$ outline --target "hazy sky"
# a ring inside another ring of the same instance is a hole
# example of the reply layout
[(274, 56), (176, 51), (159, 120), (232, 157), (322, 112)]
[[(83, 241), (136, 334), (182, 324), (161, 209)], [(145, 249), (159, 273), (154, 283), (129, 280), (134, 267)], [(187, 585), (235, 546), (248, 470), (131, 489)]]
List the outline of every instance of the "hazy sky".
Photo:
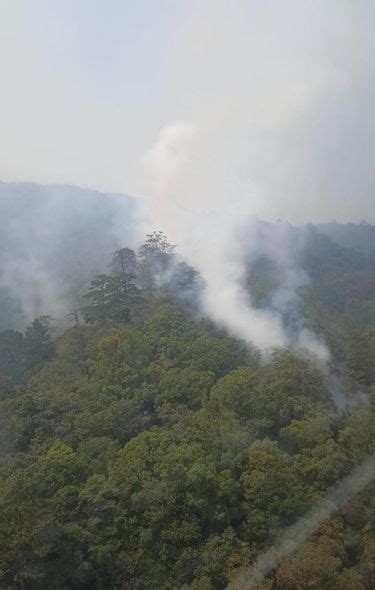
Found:
[(183, 167), (181, 197), (186, 202), (194, 194), (209, 194), (207, 208), (229, 201), (249, 212), (268, 218), (358, 220), (362, 218), (375, 222), (374, 109), (375, 100), (374, 51), (375, 2), (369, 0), (60, 0), (0, 0), (1, 80), (0, 105), (0, 179), (77, 184), (108, 191), (153, 192), (144, 162), (162, 152), (161, 171), (152, 172), (160, 187), (175, 175), (175, 158), (189, 160)]

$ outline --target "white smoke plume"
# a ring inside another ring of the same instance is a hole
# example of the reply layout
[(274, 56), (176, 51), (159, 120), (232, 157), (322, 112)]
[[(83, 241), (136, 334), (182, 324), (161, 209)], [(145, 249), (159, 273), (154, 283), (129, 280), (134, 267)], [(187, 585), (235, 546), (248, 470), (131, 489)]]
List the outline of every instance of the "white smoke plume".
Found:
[(294, 552), (300, 544), (317, 531), (321, 523), (333, 516), (351, 497), (358, 493), (375, 479), (375, 456), (371, 455), (358, 466), (332, 490), (320, 504), (300, 519), (286, 531), (275, 545), (260, 555), (252, 566), (240, 572), (233, 582), (228, 586), (228, 590), (252, 590), (286, 558)]
[(225, 325), (232, 333), (251, 340), (263, 349), (275, 346), (292, 345), (326, 361), (330, 355), (323, 343), (300, 321), (293, 334), (284, 329), (282, 319), (285, 309), (296, 302), (298, 289), (306, 280), (294, 257), (293, 247), (281, 232), (271, 237), (266, 249), (284, 270), (284, 281), (267, 310), (255, 309), (243, 287), (245, 275), (245, 256), (250, 257), (258, 247), (255, 219), (313, 222), (335, 218), (340, 221), (357, 220), (359, 215), (369, 216), (374, 184), (367, 155), (359, 146), (365, 137), (372, 141), (373, 129), (368, 109), (369, 97), (373, 96), (373, 80), (367, 65), (374, 46), (369, 24), (373, 7), (367, 2), (331, 1), (299, 2), (295, 0), (283, 2), (206, 0), (194, 2), (176, 43), (175, 101), (180, 106), (181, 120), (176, 119), (174, 111), (145, 155), (138, 185), (133, 192), (148, 196), (154, 227), (162, 229), (192, 263), (198, 267), (207, 283), (204, 307), (215, 320)]
[[(143, 189), (150, 197), (147, 202), (151, 210), (154, 225), (166, 232), (168, 238), (175, 242), (182, 253), (200, 272), (206, 284), (202, 301), (204, 312), (219, 324), (223, 325), (231, 334), (251, 342), (264, 351), (275, 347), (294, 346), (325, 362), (329, 356), (327, 349), (302, 323), (297, 334), (290, 335), (284, 330), (282, 315), (286, 308), (295, 302), (298, 287), (306, 281), (306, 277), (295, 265), (288, 241), (283, 230), (270, 232), (262, 240), (257, 230), (258, 226), (252, 210), (251, 193), (248, 202), (240, 195), (236, 197), (236, 186), (218, 187), (215, 182), (216, 163), (212, 162), (210, 152), (211, 145), (203, 131), (191, 124), (180, 122), (163, 128), (156, 143), (145, 156), (143, 163)], [(258, 309), (253, 306), (245, 286), (247, 262), (263, 248), (264, 253), (271, 255), (284, 270), (285, 278), (281, 287), (275, 292), (272, 306), (268, 309)]]
[[(374, 78), (372, 72), (374, 3), (366, 0), (263, 1), (183, 0), (133, 12), (119, 3), (101, 12), (77, 8), (83, 28), (67, 27), (72, 14), (64, 5), (52, 12), (30, 4), (27, 9), (9, 6), (4, 17), (4, 102), (2, 162), (5, 178), (31, 177), (78, 182), (151, 197), (152, 229), (161, 229), (201, 271), (208, 284), (204, 305), (211, 315), (235, 334), (252, 340), (262, 348), (290, 345), (323, 359), (329, 357), (325, 347), (299, 318), (292, 330), (283, 325), (285, 310), (297, 305), (299, 288), (305, 280), (287, 241), (274, 238), (268, 244), (285, 277), (267, 310), (253, 307), (244, 288), (246, 256), (238, 241), (240, 230), (244, 235), (247, 256), (256, 250), (254, 225), (248, 219), (287, 220), (294, 222), (373, 220), (375, 179), (372, 155), (375, 139), (373, 119)], [(145, 181), (136, 187), (136, 162), (149, 147), (142, 175)], [(45, 270), (44, 253), (41, 266), (39, 255), (26, 258), (41, 276)], [(18, 289), (17, 269), (7, 268), (7, 280)], [(97, 47), (97, 26), (104, 27), (103, 51)], [(55, 291), (53, 283), (40, 295), (52, 302)], [(25, 54), (29, 57), (27, 75), (18, 76), (23, 67)], [(35, 295), (28, 316), (41, 307)], [(93, 68), (92, 54), (99, 58), (102, 68)], [(80, 51), (82, 39), (91, 40), (85, 52)], [(107, 49), (111, 67), (102, 67)], [(22, 113), (20, 134), (14, 134)], [(137, 228), (144, 238), (145, 224)], [(148, 19), (138, 18), (144, 10)], [(125, 235), (120, 242), (130, 244)]]

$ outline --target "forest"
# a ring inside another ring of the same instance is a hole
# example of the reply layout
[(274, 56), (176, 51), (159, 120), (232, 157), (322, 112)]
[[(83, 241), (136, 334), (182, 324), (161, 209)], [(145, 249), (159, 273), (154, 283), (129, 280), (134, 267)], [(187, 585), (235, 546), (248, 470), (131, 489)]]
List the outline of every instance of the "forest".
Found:
[[(92, 278), (79, 300), (73, 298), (65, 327), (58, 326), (49, 314), (37, 316), (23, 329), (6, 328), (0, 334), (0, 589), (7, 590), (154, 590), (217, 590), (234, 587), (239, 576), (265, 550), (278, 542), (280, 535), (326, 497), (327, 493), (375, 451), (375, 226), (330, 224), (305, 227), (305, 242), (300, 262), (310, 279), (299, 291), (299, 311), (313, 330), (324, 338), (332, 353), (329, 377), (309, 358), (290, 348), (277, 349), (265, 357), (254, 347), (234, 337), (199, 313), (197, 302), (205, 285), (198, 272), (180, 257), (162, 232), (151, 233), (137, 252), (125, 246), (108, 255), (107, 269)], [(375, 483), (357, 493), (253, 587), (259, 590), (372, 590), (375, 586)], [(248, 268), (247, 289), (256, 306), (265, 306), (278, 280), (278, 270), (262, 255)], [(341, 391), (338, 405), (333, 385)]]

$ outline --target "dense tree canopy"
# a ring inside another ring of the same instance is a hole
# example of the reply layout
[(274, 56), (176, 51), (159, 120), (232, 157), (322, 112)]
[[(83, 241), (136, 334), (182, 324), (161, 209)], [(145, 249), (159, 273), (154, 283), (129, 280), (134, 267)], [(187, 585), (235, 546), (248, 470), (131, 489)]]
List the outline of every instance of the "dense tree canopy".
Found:
[[(162, 234), (150, 235), (138, 254), (124, 247), (115, 253), (110, 271), (93, 279), (80, 310), (83, 322), (54, 335), (49, 318), (36, 318), (24, 332), (0, 332), (0, 588), (7, 590), (171, 589), (202, 590), (224, 589), (263, 550), (277, 540), (280, 533), (324, 497), (327, 492), (375, 449), (374, 353), (372, 326), (363, 327), (349, 312), (340, 314), (320, 295), (315, 302), (328, 315), (327, 329), (346, 389), (352, 391), (350, 411), (337, 411), (327, 379), (313, 363), (287, 350), (279, 350), (265, 360), (250, 346), (223, 333), (207, 321), (194, 319), (185, 295), (195, 281)], [(258, 590), (371, 590), (375, 585), (375, 486), (369, 485), (341, 508), (259, 584)], [(311, 293), (305, 296), (312, 324), (319, 316), (311, 304)], [(258, 290), (260, 304), (270, 286), (265, 280)], [(176, 282), (176, 266), (188, 282)], [(173, 259), (172, 271), (159, 280)]]

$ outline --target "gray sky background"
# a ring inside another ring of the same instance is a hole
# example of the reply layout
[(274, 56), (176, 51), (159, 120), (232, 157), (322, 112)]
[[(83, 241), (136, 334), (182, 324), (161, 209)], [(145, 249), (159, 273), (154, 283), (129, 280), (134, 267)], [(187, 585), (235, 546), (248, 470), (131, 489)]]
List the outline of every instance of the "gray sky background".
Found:
[(374, 44), (375, 3), (371, 0), (147, 0), (128, 1), (118, 0), (0, 0), (0, 179), (7, 181), (33, 180), (44, 183), (68, 183), (110, 191), (155, 195), (158, 200), (163, 187), (173, 185), (178, 206), (213, 208), (229, 204), (243, 212), (272, 219), (281, 217), (296, 221), (375, 219), (374, 110), (375, 99)]

